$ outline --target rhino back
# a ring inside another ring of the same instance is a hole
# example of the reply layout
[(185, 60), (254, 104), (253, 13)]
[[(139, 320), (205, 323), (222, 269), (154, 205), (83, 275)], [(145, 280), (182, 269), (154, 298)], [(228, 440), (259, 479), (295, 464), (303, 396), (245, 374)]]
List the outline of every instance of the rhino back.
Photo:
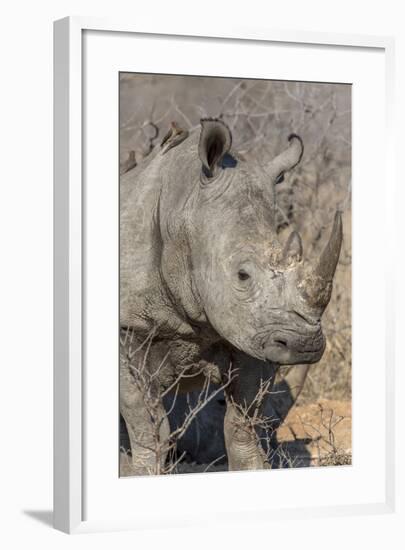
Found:
[(169, 216), (174, 220), (180, 219), (193, 184), (195, 185), (195, 176), (198, 165), (196, 145), (198, 136), (194, 134), (164, 155), (157, 149), (139, 165), (121, 177), (120, 184), (120, 307), (121, 325), (149, 328), (152, 321), (160, 322), (172, 314), (173, 305), (167, 297), (161, 276), (160, 267), (162, 246), (159, 215)]

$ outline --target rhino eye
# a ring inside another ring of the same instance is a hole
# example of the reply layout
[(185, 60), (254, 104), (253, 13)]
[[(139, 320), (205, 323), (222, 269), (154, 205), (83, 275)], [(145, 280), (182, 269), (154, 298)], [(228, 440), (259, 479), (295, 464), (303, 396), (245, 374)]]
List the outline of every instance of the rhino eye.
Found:
[(275, 181), (275, 184), (279, 184), (283, 182), (284, 180), (284, 172), (281, 172), (277, 177)]
[(238, 271), (238, 276), (239, 280), (244, 281), (248, 280), (250, 277), (250, 275), (244, 270), (242, 269)]

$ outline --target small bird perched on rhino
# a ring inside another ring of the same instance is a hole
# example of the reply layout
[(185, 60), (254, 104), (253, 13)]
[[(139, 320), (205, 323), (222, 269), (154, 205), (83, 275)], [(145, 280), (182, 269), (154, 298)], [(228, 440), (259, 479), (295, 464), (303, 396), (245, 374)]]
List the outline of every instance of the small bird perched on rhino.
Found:
[[(251, 406), (263, 381), (273, 382), (280, 365), (296, 365), (302, 374), (298, 376), (301, 388), (307, 372), (305, 365), (320, 360), (326, 347), (321, 325), (322, 315), (331, 297), (333, 279), (342, 244), (342, 223), (340, 213), (336, 213), (329, 239), (318, 259), (312, 262), (304, 261), (301, 237), (294, 230), (283, 245), (277, 233), (275, 185), (302, 160), (303, 142), (296, 134), (289, 135), (287, 148), (265, 165), (244, 158), (233, 148), (231, 131), (221, 119), (202, 119), (200, 127), (187, 132), (174, 123), (162, 143), (163, 154), (172, 149), (171, 155), (152, 153), (121, 179), (120, 254), (120, 320), (122, 332), (130, 330), (134, 336), (133, 346), (140, 352), (135, 359), (152, 374), (155, 400), (166, 390), (179, 372), (187, 372), (188, 377), (200, 372), (213, 383), (224, 384), (231, 364), (236, 375), (225, 389), (226, 407), (224, 431), (229, 470), (263, 469), (269, 465), (251, 421), (240, 413), (242, 407), (249, 414), (256, 414), (256, 408)], [(156, 458), (153, 448), (156, 426), (147, 409), (132, 367), (124, 350), (120, 360), (120, 409), (129, 433), (133, 474), (152, 473)], [(170, 427), (161, 402), (158, 438), (163, 441), (170, 436)], [(162, 452), (158, 459), (164, 464), (167, 457)], [(266, 404), (264, 398), (260, 404), (263, 409)], [(298, 377), (293, 373), (294, 385)]]
[(160, 145), (162, 149), (162, 154), (164, 154), (172, 148), (178, 145), (188, 137), (189, 133), (188, 131), (180, 127), (177, 122), (173, 121), (172, 120), (171, 125), (169, 130), (162, 140)]
[(128, 154), (127, 158), (120, 166), (120, 175), (122, 175), (133, 169), (137, 164), (135, 152), (134, 150), (130, 150)]

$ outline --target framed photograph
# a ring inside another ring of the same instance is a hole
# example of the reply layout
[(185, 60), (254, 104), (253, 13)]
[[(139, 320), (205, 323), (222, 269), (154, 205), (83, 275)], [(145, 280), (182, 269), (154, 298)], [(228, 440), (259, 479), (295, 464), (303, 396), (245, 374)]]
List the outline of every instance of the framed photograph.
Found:
[(56, 22), (54, 40), (55, 108), (55, 379), (54, 527), (70, 532), (203, 524), (215, 521), (263, 521), (273, 519), (395, 512), (394, 413), (394, 311), (392, 253), (394, 189), (393, 164), (393, 41), (388, 38), (237, 29), (229, 35), (214, 29), (159, 29), (85, 18), (68, 18)]

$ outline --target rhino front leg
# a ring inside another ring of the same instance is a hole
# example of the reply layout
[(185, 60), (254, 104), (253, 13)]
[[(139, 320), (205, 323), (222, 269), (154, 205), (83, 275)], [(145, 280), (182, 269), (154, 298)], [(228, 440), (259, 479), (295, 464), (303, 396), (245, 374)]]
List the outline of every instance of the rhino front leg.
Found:
[(257, 435), (257, 427), (254, 420), (256, 415), (264, 411), (265, 399), (259, 404), (258, 397), (258, 391), (263, 383), (269, 382), (268, 389), (269, 391), (273, 383), (277, 367), (269, 363), (254, 359), (241, 352), (236, 352), (233, 357), (233, 366), (236, 370), (235, 378), (225, 392), (227, 405), (224, 422), (224, 430), (225, 442), (228, 458), (229, 470), (233, 471), (242, 470), (251, 470), (269, 468), (265, 453)]
[[(152, 405), (149, 404), (149, 398), (142, 389), (135, 381), (134, 376), (126, 361), (121, 361), (120, 372), (120, 411), (125, 421), (130, 441), (132, 460), (132, 475), (157, 475), (163, 473), (167, 454), (165, 448), (170, 432), (168, 420), (161, 399), (152, 399)], [(150, 391), (149, 387), (146, 391)]]
[(244, 417), (238, 410), (235, 405), (228, 401), (224, 422), (224, 428), (225, 444), (227, 452), (229, 471), (252, 470), (264, 469), (268, 466), (263, 449), (259, 446), (256, 434)]

